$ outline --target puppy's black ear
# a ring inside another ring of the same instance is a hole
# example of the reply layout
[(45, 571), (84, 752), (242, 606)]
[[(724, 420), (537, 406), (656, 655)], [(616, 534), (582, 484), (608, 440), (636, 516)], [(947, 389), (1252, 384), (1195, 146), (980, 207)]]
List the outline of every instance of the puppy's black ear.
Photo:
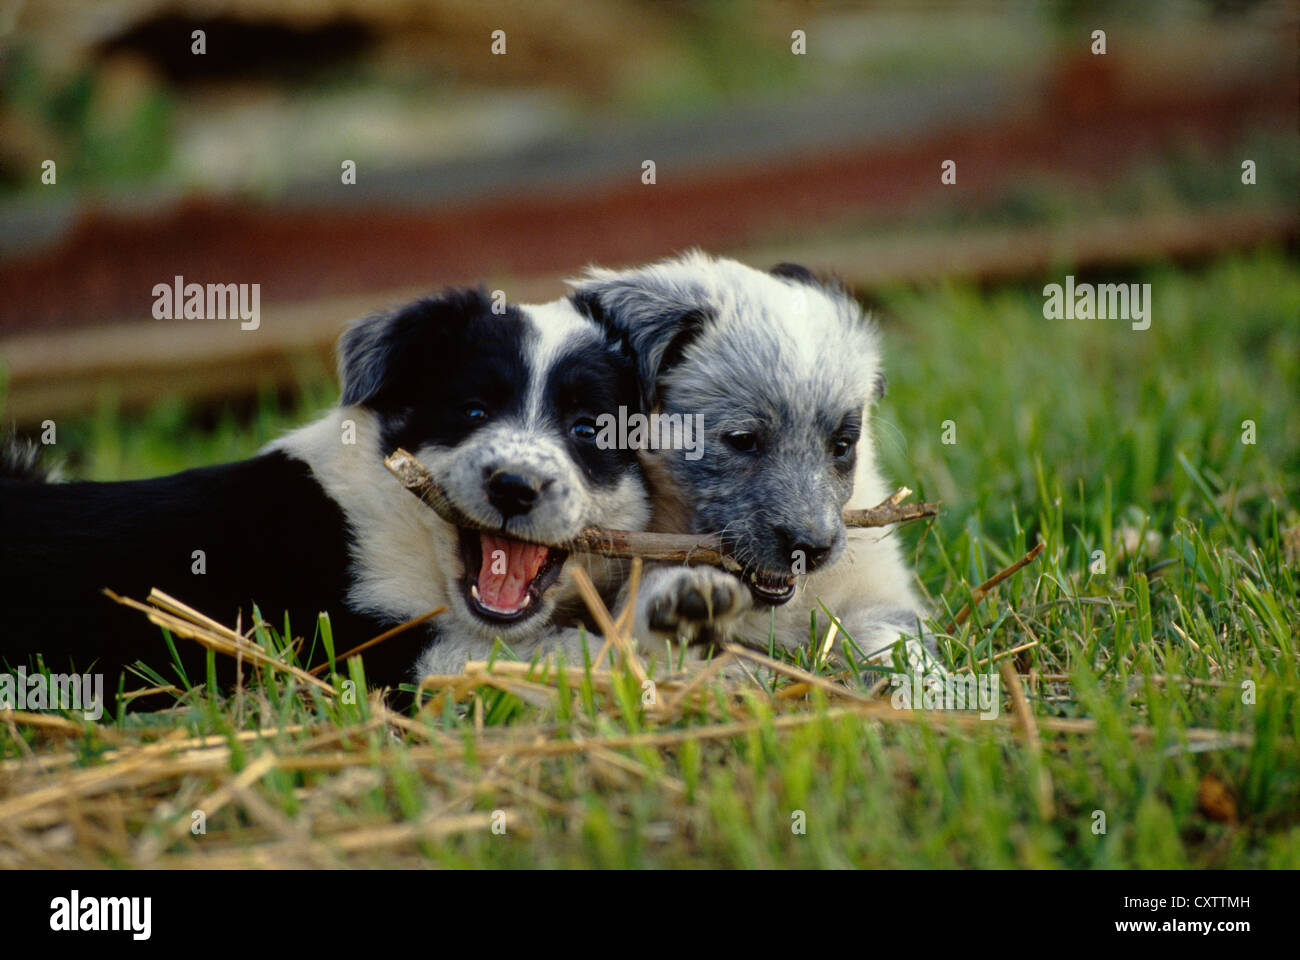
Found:
[(779, 278), (789, 279), (815, 286), (820, 283), (814, 274), (807, 268), (797, 264), (786, 262), (782, 262), (770, 268), (768, 273)]
[(490, 304), (485, 291), (472, 289), (449, 289), (437, 297), (425, 298), (388, 312), (371, 315), (358, 322), (342, 335), (339, 345), (339, 374), (342, 390), (340, 402), (345, 405), (365, 405), (376, 410), (409, 402), (409, 393), (436, 368), (440, 353), (438, 344), (444, 344), (470, 321), (489, 312)]
[(681, 361), (687, 348), (714, 317), (714, 311), (702, 291), (661, 288), (632, 274), (583, 280), (578, 282), (570, 299), (576, 307), (604, 328), (610, 339), (620, 344), (634, 360), (646, 405), (653, 406), (658, 400), (658, 386), (666, 374)]

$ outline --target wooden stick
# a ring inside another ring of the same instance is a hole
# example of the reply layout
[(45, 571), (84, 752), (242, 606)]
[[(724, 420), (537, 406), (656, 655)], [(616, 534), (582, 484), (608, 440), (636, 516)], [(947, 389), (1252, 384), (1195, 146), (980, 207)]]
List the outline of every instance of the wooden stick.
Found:
[(1009, 692), (1017, 723), (1023, 733), (1028, 749), (1034, 756), (1037, 769), (1037, 800), (1040, 817), (1045, 820), (1051, 820), (1054, 814), (1054, 790), (1050, 774), (1043, 761), (1041, 743), (1036, 721), (1025, 694), (1019, 677), (1010, 663), (1003, 660), (999, 668), (1003, 682)]
[(726, 652), (743, 659), (749, 660), (777, 673), (784, 675), (812, 687), (816, 687), (832, 695), (861, 703), (873, 703), (874, 699), (862, 695), (846, 687), (791, 665), (768, 657), (737, 644), (727, 643), (724, 648)]
[[(433, 617), (446, 612), (449, 608), (443, 605), (393, 627), (366, 641), (335, 657), (335, 663), (339, 664), (356, 655), (407, 630), (427, 621)], [(330, 665), (328, 660), (307, 671), (315, 676), (319, 676)]]
[(955, 617), (948, 632), (952, 633), (965, 622), (972, 612), (973, 604), (977, 604), (981, 601), (991, 592), (993, 588), (1030, 563), (1042, 553), (1045, 547), (1045, 543), (1040, 541), (1019, 560), (1000, 571), (978, 586), (972, 593), (971, 602), (964, 605)]
[(938, 503), (923, 502), (912, 504), (895, 503), (891, 498), (874, 507), (865, 509), (844, 511), (843, 518), (846, 526), (856, 528), (885, 526), (895, 523), (914, 520), (937, 515), (938, 511)]
[[(588, 527), (564, 544), (547, 544), (575, 551), (628, 559), (639, 557), (654, 561), (713, 565), (734, 573), (742, 572), (743, 566), (725, 548), (718, 536), (619, 530)], [(466, 529), (482, 529), (484, 525), (469, 517), (453, 503), (425, 465), (404, 449), (399, 448), (385, 460), (385, 465), (402, 483), (404, 487), (449, 523)], [(873, 508), (844, 512), (844, 523), (851, 527), (878, 527), (938, 515), (938, 503), (904, 504), (900, 502), (912, 492), (906, 488), (902, 488), (891, 497)]]

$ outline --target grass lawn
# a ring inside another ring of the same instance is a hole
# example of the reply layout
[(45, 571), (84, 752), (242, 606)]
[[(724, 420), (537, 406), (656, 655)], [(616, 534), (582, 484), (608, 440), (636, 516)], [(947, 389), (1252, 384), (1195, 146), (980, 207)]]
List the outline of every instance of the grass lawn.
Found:
[[(1300, 732), (1297, 630), (1300, 614), (1300, 265), (1276, 252), (1229, 257), (1188, 271), (1165, 267), (1084, 280), (1151, 283), (1151, 329), (1135, 332), (1125, 320), (1044, 320), (1042, 286), (877, 291), (886, 345), (889, 391), (877, 418), (877, 445), (890, 478), (944, 504), (938, 521), (901, 528), (935, 612), (950, 667), (1016, 679), (1036, 729), (1026, 730), (1004, 681), (996, 720), (968, 712), (901, 710), (857, 684), (849, 695), (754, 668), (752, 680), (694, 687), (658, 661), (655, 699), (624, 669), (515, 672), (440, 683), (419, 717), (394, 715), (365, 696), (340, 696), (346, 680), (363, 681), (356, 659), (317, 686), (280, 668), (261, 671), (229, 698), (159, 662), (159, 680), (191, 688), (165, 713), (120, 712), (96, 727), (80, 720), (0, 723), (0, 865), (350, 865), (724, 867), (1300, 867)], [(105, 414), (60, 427), (58, 450), (76, 473), (100, 479), (140, 476), (243, 456), (331, 400), (331, 387), (314, 384), (288, 412), (264, 401), (252, 424), (226, 420), (203, 432), (178, 403), (129, 420)], [(948, 630), (975, 587), (1043, 540), (1045, 551)], [(293, 656), (266, 626), (255, 640), (283, 661)], [(794, 664), (835, 679), (837, 668), (802, 652)], [(293, 625), (310, 643), (330, 645), (319, 625)], [(203, 811), (206, 833), (193, 833), (194, 811)]]

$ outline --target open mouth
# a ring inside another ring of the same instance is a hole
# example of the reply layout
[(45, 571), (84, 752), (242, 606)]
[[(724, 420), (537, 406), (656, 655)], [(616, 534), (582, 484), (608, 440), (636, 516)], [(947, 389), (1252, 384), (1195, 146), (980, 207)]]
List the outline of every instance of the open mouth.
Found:
[(787, 574), (775, 574), (754, 570), (745, 574), (745, 580), (756, 602), (777, 606), (785, 603), (791, 599), (795, 592), (795, 576)]
[(459, 528), (459, 538), (465, 573), (464, 587), (468, 605), (473, 613), (482, 619), (494, 623), (517, 623), (535, 614), (540, 608), (542, 595), (557, 579), (568, 553), (558, 548), (522, 542), (496, 534)]

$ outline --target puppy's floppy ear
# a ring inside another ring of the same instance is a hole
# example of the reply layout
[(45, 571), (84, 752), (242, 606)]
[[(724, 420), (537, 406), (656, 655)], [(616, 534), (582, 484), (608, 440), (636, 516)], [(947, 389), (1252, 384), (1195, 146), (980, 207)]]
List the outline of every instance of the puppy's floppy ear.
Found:
[(815, 286), (820, 285), (820, 281), (808, 268), (794, 263), (782, 262), (770, 268), (768, 272), (775, 277), (793, 280)]
[(625, 274), (599, 271), (585, 279), (573, 282), (574, 292), (570, 298), (575, 307), (603, 327), (609, 337), (620, 344), (634, 358), (646, 405), (653, 406), (658, 400), (658, 383), (682, 358), (687, 347), (716, 315), (703, 290), (657, 283), (654, 277), (633, 271)]
[(342, 387), (340, 403), (344, 405), (364, 405), (377, 409), (408, 403), (410, 392), (435, 369), (440, 352), (438, 344), (444, 344), (472, 319), (489, 312), (490, 304), (485, 291), (473, 289), (449, 289), (436, 297), (424, 298), (391, 311), (371, 315), (358, 322), (343, 334), (339, 343), (339, 376)]

